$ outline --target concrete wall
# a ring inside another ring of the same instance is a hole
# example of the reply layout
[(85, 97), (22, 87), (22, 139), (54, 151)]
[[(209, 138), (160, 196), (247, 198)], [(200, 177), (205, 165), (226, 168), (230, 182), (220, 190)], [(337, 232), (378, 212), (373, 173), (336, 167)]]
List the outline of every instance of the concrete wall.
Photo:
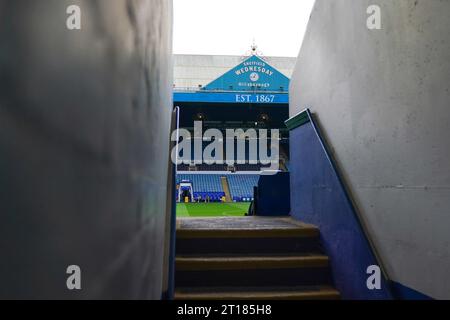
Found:
[[(450, 265), (450, 150), (448, 140), (450, 133), (450, 39), (450, 1), (428, 0), (378, 0), (372, 1), (318, 0), (313, 11), (306, 35), (291, 82), (290, 93), (290, 111), (291, 117), (308, 106), (315, 113), (329, 143), (358, 208), (366, 224), (390, 276), (396, 282), (435, 298), (450, 298), (450, 278), (448, 272)], [(382, 30), (368, 30), (366, 26), (366, 8), (373, 4), (380, 5), (382, 14)]]
[[(171, 63), (171, 42), (172, 14), (171, 1), (159, 0), (42, 0), (38, 1), (18, 0), (13, 1), (1, 0), (0, 5), (0, 260), (0, 298), (61, 298), (65, 299), (104, 298), (161, 298), (164, 237), (172, 78)], [(66, 27), (66, 7), (74, 3), (82, 8), (82, 31), (69, 31)], [(66, 287), (66, 268), (70, 265), (81, 266), (82, 291), (69, 291)]]
[[(178, 54), (174, 56), (174, 83), (176, 88), (196, 88), (200, 85), (204, 86), (221, 76), (238, 65), (244, 60), (244, 56), (224, 56), (202, 55), (186, 55)], [(282, 57), (264, 57), (267, 63), (288, 77), (290, 77), (296, 62), (296, 58)]]

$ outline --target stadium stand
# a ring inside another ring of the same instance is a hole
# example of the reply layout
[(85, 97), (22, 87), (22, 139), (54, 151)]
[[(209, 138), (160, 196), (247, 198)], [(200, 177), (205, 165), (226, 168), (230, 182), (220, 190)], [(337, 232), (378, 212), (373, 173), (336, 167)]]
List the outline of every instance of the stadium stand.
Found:
[(189, 171), (189, 165), (183, 164), (181, 164), (177, 166), (177, 171)]
[[(213, 58), (205, 56), (179, 56), (179, 64), (175, 63), (174, 92), (174, 106), (179, 108), (179, 127), (187, 131), (190, 135), (182, 138), (190, 145), (184, 145), (179, 151), (179, 157), (184, 163), (177, 166), (177, 180), (187, 180), (191, 182), (194, 201), (208, 197), (214, 201), (222, 201), (221, 197), (225, 194), (225, 202), (250, 202), (253, 197), (253, 190), (262, 171), (277, 169), (273, 164), (266, 164), (265, 158), (269, 145), (273, 147), (272, 141), (265, 140), (275, 137), (273, 130), (277, 130), (276, 143), (282, 150), (276, 152), (281, 156), (278, 169), (286, 171), (286, 162), (289, 158), (289, 132), (284, 122), (289, 118), (288, 91), (290, 74), (296, 59), (263, 57), (253, 50), (249, 56), (232, 58), (229, 64), (222, 63), (230, 57)], [(207, 165), (205, 159), (210, 153), (213, 158), (228, 160), (223, 164)], [(246, 72), (246, 68), (253, 65), (264, 67), (265, 72), (260, 71)], [(205, 134), (213, 129), (213, 136)], [(195, 73), (186, 72), (187, 68)]]
[(208, 165), (206, 164), (196, 165), (193, 167), (189, 167), (189, 165), (187, 165), (181, 164), (183, 165), (178, 165), (177, 170), (182, 172), (185, 171), (200, 171), (204, 172), (211, 171), (219, 172), (234, 171), (251, 171), (258, 172), (263, 168), (261, 165), (257, 164), (235, 164), (234, 166), (234, 170), (229, 170), (229, 167), (226, 165), (217, 165), (219, 164)]
[(225, 194), (222, 187), (221, 182), (221, 175), (205, 174), (177, 174), (177, 185), (182, 181), (190, 181), (192, 184), (194, 194), (194, 198), (196, 201), (200, 197), (203, 201), (209, 197), (210, 201), (215, 202), (220, 201)]
[(240, 165), (236, 165), (236, 171), (254, 171), (256, 172), (261, 170), (261, 165), (257, 164), (244, 164)]
[(208, 195), (211, 202), (220, 201), (225, 194), (221, 182), (221, 177), (226, 177), (229, 185), (232, 200), (238, 202), (247, 202), (253, 200), (253, 187), (257, 185), (259, 177), (259, 174), (177, 174), (177, 185), (182, 181), (188, 181), (192, 183), (195, 202), (200, 195), (202, 201), (204, 201)]
[(257, 185), (259, 179), (259, 175), (255, 174), (256, 175), (242, 174), (235, 174), (231, 175), (227, 175), (228, 182), (230, 189), (231, 194), (233, 201), (242, 202), (251, 201), (253, 198), (253, 187)]
[(196, 166), (199, 172), (200, 171), (226, 171), (227, 169), (227, 165), (213, 164), (212, 165), (202, 164), (203, 165), (198, 165)]

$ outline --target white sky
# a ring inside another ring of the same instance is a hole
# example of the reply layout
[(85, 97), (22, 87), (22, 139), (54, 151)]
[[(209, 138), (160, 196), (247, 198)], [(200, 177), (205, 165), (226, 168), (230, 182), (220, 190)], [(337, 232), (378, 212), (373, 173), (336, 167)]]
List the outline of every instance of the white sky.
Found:
[(298, 55), (312, 8), (315, 0), (174, 0), (174, 53), (193, 54), (228, 55), (243, 55), (248, 52), (253, 41), (257, 44), (260, 52), (266, 56), (283, 56), (294, 57)]

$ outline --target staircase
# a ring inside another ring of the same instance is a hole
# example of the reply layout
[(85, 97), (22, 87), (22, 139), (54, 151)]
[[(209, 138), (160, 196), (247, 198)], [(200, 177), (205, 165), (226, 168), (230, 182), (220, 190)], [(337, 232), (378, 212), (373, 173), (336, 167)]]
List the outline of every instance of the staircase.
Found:
[(225, 177), (221, 177), (221, 180), (222, 188), (225, 194), (225, 201), (228, 202), (232, 202), (231, 195), (227, 178)]
[(287, 218), (243, 217), (229, 217), (225, 218), (193, 219), (177, 219), (177, 230), (175, 289), (175, 300), (240, 300), (265, 299), (269, 300), (306, 299), (310, 300), (321, 299), (339, 299), (339, 293), (333, 288), (328, 257), (322, 253), (319, 241), (319, 230), (314, 226), (303, 224)]

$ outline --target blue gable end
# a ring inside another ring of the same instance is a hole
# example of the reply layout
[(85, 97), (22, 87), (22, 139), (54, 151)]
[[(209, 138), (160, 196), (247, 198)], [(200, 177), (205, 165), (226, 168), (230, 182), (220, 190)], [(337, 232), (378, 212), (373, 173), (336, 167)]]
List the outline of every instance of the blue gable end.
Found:
[(240, 64), (217, 79), (213, 81), (204, 87), (204, 90), (220, 90), (227, 91), (231, 90), (236, 91), (269, 91), (278, 92), (282, 91), (287, 92), (289, 87), (289, 79), (266, 62), (257, 56), (253, 55)]

